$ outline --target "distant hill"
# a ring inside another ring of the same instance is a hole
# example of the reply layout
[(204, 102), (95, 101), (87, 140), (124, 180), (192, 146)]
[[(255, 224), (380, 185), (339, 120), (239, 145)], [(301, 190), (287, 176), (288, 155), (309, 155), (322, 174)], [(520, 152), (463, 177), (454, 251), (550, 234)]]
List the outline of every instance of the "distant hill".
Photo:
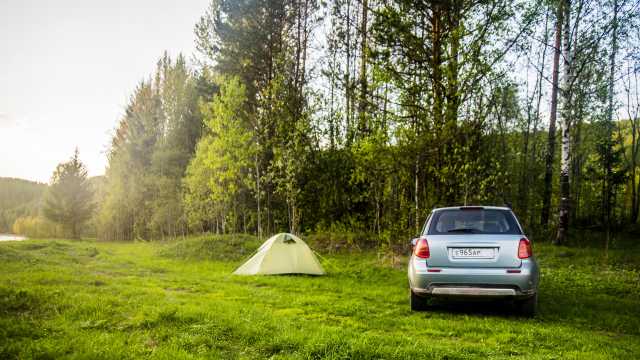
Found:
[(12, 178), (4, 178), (0, 177), (0, 232), (11, 232), (11, 226), (17, 217), (31, 215), (37, 215), (44, 192), (47, 188), (47, 184), (20, 179)]
[[(38, 216), (45, 193), (48, 187), (47, 183), (42, 183), (21, 179), (0, 177), (0, 233), (11, 233), (12, 227), (16, 219), (25, 216)], [(96, 176), (88, 179), (92, 187), (95, 194), (94, 201), (99, 204), (102, 194), (105, 180), (104, 176)], [(93, 220), (89, 222), (89, 227), (96, 227)], [(96, 232), (93, 228), (89, 233)]]

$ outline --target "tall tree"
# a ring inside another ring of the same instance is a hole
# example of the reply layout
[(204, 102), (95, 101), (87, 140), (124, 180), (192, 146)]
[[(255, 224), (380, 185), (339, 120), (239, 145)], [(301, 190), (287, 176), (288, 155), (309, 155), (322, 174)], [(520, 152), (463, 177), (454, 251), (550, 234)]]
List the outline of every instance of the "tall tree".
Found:
[(607, 109), (607, 118), (605, 135), (607, 140), (606, 145), (604, 166), (605, 164), (605, 188), (604, 201), (606, 242), (605, 247), (607, 250), (610, 241), (612, 204), (613, 180), (613, 131), (614, 125), (613, 121), (614, 107), (614, 92), (616, 61), (616, 57), (618, 45), (618, 13), (619, 9), (617, 0), (613, 0), (613, 4), (611, 26), (612, 30), (611, 41), (611, 46), (609, 60), (608, 100)]
[(183, 208), (180, 183), (202, 130), (202, 122), (198, 102), (200, 96), (207, 98), (214, 87), (204, 76), (196, 77), (188, 67), (182, 55), (173, 60), (165, 53), (158, 62), (156, 70), (151, 79), (141, 82), (134, 92), (113, 137), (108, 157), (109, 163), (106, 173), (105, 197), (100, 210), (98, 232), (99, 238), (126, 240), (137, 238), (148, 239), (158, 237), (183, 235), (188, 230)]
[(640, 66), (635, 65), (633, 59), (630, 59), (627, 68), (624, 81), (625, 105), (625, 113), (628, 119), (628, 125), (624, 127), (624, 122), (619, 122), (619, 133), (620, 141), (624, 146), (628, 142), (628, 150), (623, 153), (629, 168), (629, 179), (630, 207), (629, 222), (633, 224), (637, 223), (640, 210), (640, 192), (638, 188), (640, 184), (637, 174), (638, 170), (638, 157), (640, 154), (640, 82), (638, 74)]
[(198, 104), (199, 95), (196, 88), (196, 80), (187, 67), (184, 57), (180, 54), (174, 62), (166, 52), (158, 62), (154, 86), (157, 93), (163, 116), (159, 124), (160, 130), (158, 141), (153, 150), (149, 172), (154, 180), (148, 184), (153, 194), (149, 202), (151, 214), (149, 226), (152, 236), (172, 236), (183, 235), (186, 231), (186, 223), (182, 206), (181, 181), (201, 133), (202, 125), (200, 110)]
[(150, 81), (140, 83), (131, 97), (130, 101), (114, 135), (108, 157), (108, 166), (106, 172), (106, 195), (100, 209), (99, 238), (110, 240), (130, 240), (136, 238), (151, 238), (148, 226), (150, 222), (150, 214), (149, 203), (152, 196), (151, 189), (148, 185), (153, 184), (149, 175), (153, 156), (153, 151), (160, 138), (162, 118), (159, 98)]
[(560, 197), (558, 225), (558, 231), (553, 243), (559, 245), (564, 243), (566, 239), (569, 226), (569, 215), (571, 203), (570, 194), (570, 159), (571, 125), (571, 99), (572, 71), (573, 62), (571, 48), (571, 0), (563, 0), (562, 3), (564, 15), (563, 38), (563, 82), (561, 90), (562, 99), (561, 124), (561, 155), (560, 178)]
[(81, 236), (80, 229), (81, 225), (92, 217), (92, 212), (94, 208), (92, 187), (87, 178), (87, 171), (85, 165), (80, 161), (77, 147), (71, 159), (58, 165), (52, 176), (50, 186), (46, 194), (45, 201), (43, 208), (43, 214), (50, 220), (63, 225), (74, 240)]
[[(238, 78), (220, 79), (220, 94), (211, 102), (203, 105), (204, 120), (208, 130), (207, 134), (200, 139), (196, 153), (187, 170), (187, 176), (185, 177), (186, 193), (185, 201), (189, 212), (192, 224), (198, 224), (197, 228), (203, 228), (208, 219), (201, 215), (213, 215), (216, 220), (217, 232), (237, 232), (243, 230), (243, 205), (241, 198), (250, 185), (249, 170), (251, 166), (254, 149), (251, 133), (246, 128), (246, 113), (243, 106), (246, 100), (245, 89)], [(201, 209), (211, 206), (212, 211), (203, 213)]]
[(548, 225), (550, 209), (552, 190), (553, 168), (555, 151), (556, 135), (557, 104), (558, 100), (559, 76), (559, 64), (562, 42), (563, 25), (565, 13), (563, 2), (558, 2), (556, 13), (555, 33), (555, 37), (553, 49), (554, 53), (553, 58), (552, 81), (550, 110), (546, 157), (545, 164), (544, 191), (541, 218), (541, 225), (546, 227)]
[(368, 75), (367, 71), (368, 59), (368, 16), (369, 4), (368, 0), (362, 0), (362, 5), (360, 32), (361, 41), (360, 42), (361, 47), (360, 52), (360, 72), (359, 77), (360, 93), (358, 107), (359, 118), (358, 127), (358, 132), (360, 137), (368, 135), (370, 128), (369, 124), (367, 122), (367, 102), (369, 101), (368, 96)]

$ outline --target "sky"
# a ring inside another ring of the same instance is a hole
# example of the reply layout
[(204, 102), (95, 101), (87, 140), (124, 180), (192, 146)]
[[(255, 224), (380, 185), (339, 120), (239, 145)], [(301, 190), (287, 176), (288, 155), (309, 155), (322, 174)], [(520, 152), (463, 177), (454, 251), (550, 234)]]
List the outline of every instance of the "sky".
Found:
[(44, 182), (48, 182), (57, 164), (70, 158), (75, 148), (79, 148), (81, 160), (87, 165), (89, 176), (103, 175), (107, 161), (106, 154), (111, 136), (136, 85), (151, 74), (159, 57), (166, 49), (172, 57), (181, 52), (189, 59), (195, 51), (193, 28), (211, 0), (172, 1), (168, 0), (120, 0), (98, 1), (76, 0), (0, 0), (0, 177), (12, 177)]

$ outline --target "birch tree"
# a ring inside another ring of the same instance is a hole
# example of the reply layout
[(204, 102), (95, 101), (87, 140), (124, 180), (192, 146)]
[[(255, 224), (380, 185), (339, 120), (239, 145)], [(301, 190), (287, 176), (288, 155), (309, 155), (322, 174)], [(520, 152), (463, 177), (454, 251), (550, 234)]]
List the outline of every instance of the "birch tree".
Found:
[(560, 177), (560, 197), (559, 212), (558, 231), (553, 244), (560, 245), (565, 241), (569, 225), (570, 197), (570, 150), (571, 118), (571, 90), (570, 88), (572, 72), (571, 31), (571, 0), (562, 0), (563, 14), (563, 44), (562, 48), (563, 64), (563, 75), (561, 91), (562, 98), (561, 123), (561, 154)]
[(558, 2), (556, 13), (555, 31), (553, 51), (553, 56), (550, 109), (546, 157), (545, 164), (544, 191), (541, 218), (541, 226), (548, 226), (550, 208), (552, 184), (556, 137), (556, 129), (557, 109), (559, 82), (559, 65), (562, 43), (562, 38), (564, 18), (565, 14), (563, 2)]

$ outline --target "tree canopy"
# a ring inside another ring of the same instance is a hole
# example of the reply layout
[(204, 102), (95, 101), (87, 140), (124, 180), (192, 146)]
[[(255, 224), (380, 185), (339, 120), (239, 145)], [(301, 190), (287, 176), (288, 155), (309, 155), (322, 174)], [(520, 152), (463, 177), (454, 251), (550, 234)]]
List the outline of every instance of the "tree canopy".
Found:
[(181, 54), (174, 60), (164, 53), (154, 73), (137, 87), (113, 136), (98, 221), (98, 236), (107, 239), (148, 239), (197, 232), (252, 232), (261, 236), (283, 230), (294, 232), (337, 229), (374, 234), (377, 240), (393, 247), (400, 235), (418, 232), (431, 208), (445, 205), (510, 204), (529, 231), (540, 237), (565, 241), (571, 227), (594, 226), (604, 229), (636, 225), (639, 211), (638, 142), (639, 3), (627, 0), (477, 1), (333, 0), (325, 3), (315, 0), (214, 0), (195, 26), (196, 60), (191, 66)]

